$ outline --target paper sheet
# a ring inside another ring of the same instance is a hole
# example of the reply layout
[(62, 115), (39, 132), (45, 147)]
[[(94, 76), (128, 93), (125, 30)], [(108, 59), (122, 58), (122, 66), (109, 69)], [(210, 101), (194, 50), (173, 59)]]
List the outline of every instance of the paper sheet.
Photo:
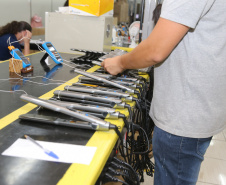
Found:
[(1, 154), (4, 155), (18, 157), (30, 158), (49, 161), (54, 161), (68, 163), (77, 163), (82, 164), (89, 165), (95, 153), (96, 149), (96, 147), (90, 147), (77, 145), (67, 144), (48, 142), (40, 141), (36, 141), (45, 148), (55, 153), (59, 158), (60, 159), (55, 159), (45, 154), (43, 150), (35, 145), (29, 141), (25, 139), (18, 139), (7, 149)]

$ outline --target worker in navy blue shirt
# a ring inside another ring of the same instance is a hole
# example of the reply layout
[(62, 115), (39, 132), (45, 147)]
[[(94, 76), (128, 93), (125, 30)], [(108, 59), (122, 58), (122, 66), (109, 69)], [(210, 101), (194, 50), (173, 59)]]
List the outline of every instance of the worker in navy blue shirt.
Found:
[(30, 52), (30, 40), (32, 35), (31, 31), (32, 31), (30, 24), (24, 21), (16, 22), (18, 21), (12, 21), (12, 22), (7, 24), (4, 26), (0, 28), (0, 61), (7, 60), (11, 58), (12, 57), (8, 48), (8, 46), (12, 45), (13, 46), (16, 48), (17, 48), (22, 51), (21, 48), (20, 44), (24, 44), (24, 49), (23, 53), (24, 55), (28, 55)]

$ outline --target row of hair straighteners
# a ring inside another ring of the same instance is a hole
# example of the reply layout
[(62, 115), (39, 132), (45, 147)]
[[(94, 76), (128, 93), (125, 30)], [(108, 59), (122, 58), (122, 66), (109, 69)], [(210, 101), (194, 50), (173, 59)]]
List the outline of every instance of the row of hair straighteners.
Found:
[[(89, 129), (96, 130), (102, 130), (117, 129), (115, 125), (112, 124), (94, 116), (90, 115), (89, 113), (85, 113), (80, 111), (74, 110), (73, 111), (65, 107), (61, 106), (58, 105), (48, 101), (25, 94), (24, 94), (19, 97), (24, 101), (29, 102), (37, 105), (50, 110), (68, 115), (70, 116), (84, 121), (88, 123), (86, 124), (82, 124), (84, 123), (78, 124), (74, 124), (74, 127)], [(21, 115), (20, 118), (23, 119), (28, 119), (28, 116), (25, 115)], [(40, 122), (44, 122), (43, 118)], [(34, 118), (36, 116), (33, 116), (33, 120)], [(37, 121), (39, 118), (35, 120)], [(59, 122), (54, 122), (57, 123)]]

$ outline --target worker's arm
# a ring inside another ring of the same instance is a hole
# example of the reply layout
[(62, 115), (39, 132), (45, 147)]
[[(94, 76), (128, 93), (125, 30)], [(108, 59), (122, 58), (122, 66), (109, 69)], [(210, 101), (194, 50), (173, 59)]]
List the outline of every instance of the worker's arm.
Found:
[(26, 30), (25, 34), (23, 35), (24, 39), (23, 38), (24, 43), (24, 47), (23, 54), (26, 55), (30, 54), (30, 40), (32, 36), (32, 33), (30, 31)]
[(126, 69), (135, 69), (147, 67), (154, 65), (165, 60), (180, 41), (188, 31), (189, 27), (175, 22), (160, 18), (152, 32), (147, 39), (141, 42), (133, 51), (122, 56), (118, 56), (113, 58), (106, 59), (102, 62), (102, 66), (112, 75), (116, 75)]

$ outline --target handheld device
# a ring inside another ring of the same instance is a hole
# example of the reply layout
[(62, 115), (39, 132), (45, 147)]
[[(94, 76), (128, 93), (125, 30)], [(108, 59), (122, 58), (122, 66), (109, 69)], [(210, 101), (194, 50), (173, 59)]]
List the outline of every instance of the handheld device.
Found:
[(25, 94), (23, 94), (19, 97), (24, 101), (29, 102), (40, 106), (50, 110), (58, 112), (74, 117), (84, 121), (89, 122), (91, 123), (94, 130), (109, 130), (111, 124), (99, 118), (92, 116), (88, 115), (90, 114), (79, 112), (81, 111), (72, 111), (67, 109), (67, 108), (59, 106), (38, 98)]
[(108, 113), (112, 113), (116, 112), (116, 109), (112, 108), (107, 108), (102, 106), (96, 105), (97, 106), (92, 105), (88, 105), (76, 103), (66, 101), (62, 101), (51, 99), (46, 101), (48, 101), (48, 102), (59, 105), (60, 106), (70, 109), (75, 109), (83, 111), (93, 112), (100, 113), (106, 112)]
[[(135, 82), (137, 81), (126, 81), (115, 79), (111, 79), (111, 81), (116, 83), (119, 84), (126, 86), (137, 88), (141, 87), (140, 86), (139, 81)], [(88, 77), (81, 76), (80, 78), (79, 76), (79, 80), (82, 81), (92, 81), (96, 82), (96, 80), (88, 78)]]
[(8, 47), (10, 51), (10, 53), (15, 59), (22, 60), (22, 67), (25, 68), (30, 66), (31, 64), (29, 61), (18, 48), (15, 48), (14, 46), (10, 46)]
[(43, 47), (55, 63), (58, 64), (62, 63), (63, 61), (62, 57), (60, 55), (52, 44), (51, 42), (46, 42), (42, 44)]
[(123, 90), (124, 92), (126, 91), (130, 93), (139, 94), (139, 92), (135, 90), (130, 88), (131, 87), (127, 87), (123, 85), (119, 84), (116, 83), (105, 79), (91, 74), (87, 72), (76, 69), (74, 69), (74, 72), (78, 73), (85, 76), (93, 79), (99, 82), (102, 82), (118, 88)]
[(87, 113), (91, 115), (105, 119), (106, 118), (112, 119), (125, 118), (125, 115), (115, 111), (115, 109), (111, 109), (103, 107), (88, 105), (90, 106), (84, 105), (68, 102), (62, 101), (46, 100), (49, 102), (63, 107), (68, 108), (68, 109), (73, 111), (74, 110), (79, 110)]
[(19, 116), (19, 118), (22, 120), (26, 120), (36, 122), (49, 124), (65, 126), (70, 127), (80, 128), (85, 129), (95, 130), (95, 127), (92, 126), (92, 123), (88, 122), (80, 121), (67, 120), (56, 117), (49, 116), (45, 116), (36, 114), (24, 114)]
[(64, 89), (68, 91), (73, 91), (77, 92), (86, 93), (97, 95), (102, 95), (115, 97), (115, 96), (120, 98), (124, 98), (125, 101), (136, 101), (137, 99), (132, 96), (129, 95), (131, 94), (125, 93), (121, 93), (114, 91), (116, 92), (112, 91), (106, 91), (98, 89), (93, 87), (94, 88), (85, 87), (87, 86), (82, 87), (70, 86), (65, 86)]
[(126, 118), (125, 115), (118, 112), (112, 113), (103, 112), (103, 113), (88, 112), (81, 111), (83, 112), (99, 118), (104, 119), (111, 119), (116, 120), (120, 118)]
[[(115, 86), (111, 84), (102, 82), (101, 81), (97, 81), (93, 79), (90, 79), (86, 78), (88, 79), (83, 78), (79, 78), (79, 83), (87, 84), (92, 85), (102, 86), (111, 88), (115, 88)], [(133, 90), (133, 92), (135, 92), (135, 91), (137, 87), (137, 85), (133, 84), (135, 85), (126, 86)], [(129, 92), (125, 90), (122, 92), (125, 92), (135, 94), (135, 93), (132, 93), (132, 91)], [(113, 83), (116, 83), (114, 82), (110, 81)], [(120, 85), (122, 84), (117, 84)], [(137, 92), (136, 94), (138, 94)]]
[(89, 105), (102, 106), (110, 108), (119, 109), (129, 108), (130, 106), (124, 102), (123, 102), (119, 104), (113, 103), (115, 102), (107, 103), (100, 102), (87, 100), (82, 99), (78, 99), (69, 97), (61, 96), (56, 96), (55, 98), (56, 100), (67, 101), (73, 102), (80, 103), (87, 105)]
[(80, 93), (65, 91), (63, 91), (57, 90), (53, 92), (53, 94), (59, 97), (63, 96), (73, 98), (88, 100), (101, 102), (104, 103), (113, 103), (111, 102), (118, 104), (122, 103), (122, 101), (123, 100), (114, 98), (110, 98), (107, 96), (94, 96), (84, 93)]
[(96, 85), (89, 83), (86, 84), (77, 82), (75, 83), (73, 83), (72, 86), (79, 87), (84, 87), (92, 89), (94, 88), (97, 89), (104, 91), (116, 92), (129, 94), (132, 95), (135, 93), (129, 93), (126, 91), (122, 91), (124, 90), (116, 88), (112, 86), (111, 87), (111, 88), (104, 86)]
[(111, 80), (115, 80), (126, 81), (133, 82), (137, 84), (143, 84), (143, 81), (142, 81), (137, 78), (128, 77), (127, 75), (118, 76), (114, 76), (109, 74), (100, 73), (98, 72), (93, 72), (92, 74), (106, 79)]

